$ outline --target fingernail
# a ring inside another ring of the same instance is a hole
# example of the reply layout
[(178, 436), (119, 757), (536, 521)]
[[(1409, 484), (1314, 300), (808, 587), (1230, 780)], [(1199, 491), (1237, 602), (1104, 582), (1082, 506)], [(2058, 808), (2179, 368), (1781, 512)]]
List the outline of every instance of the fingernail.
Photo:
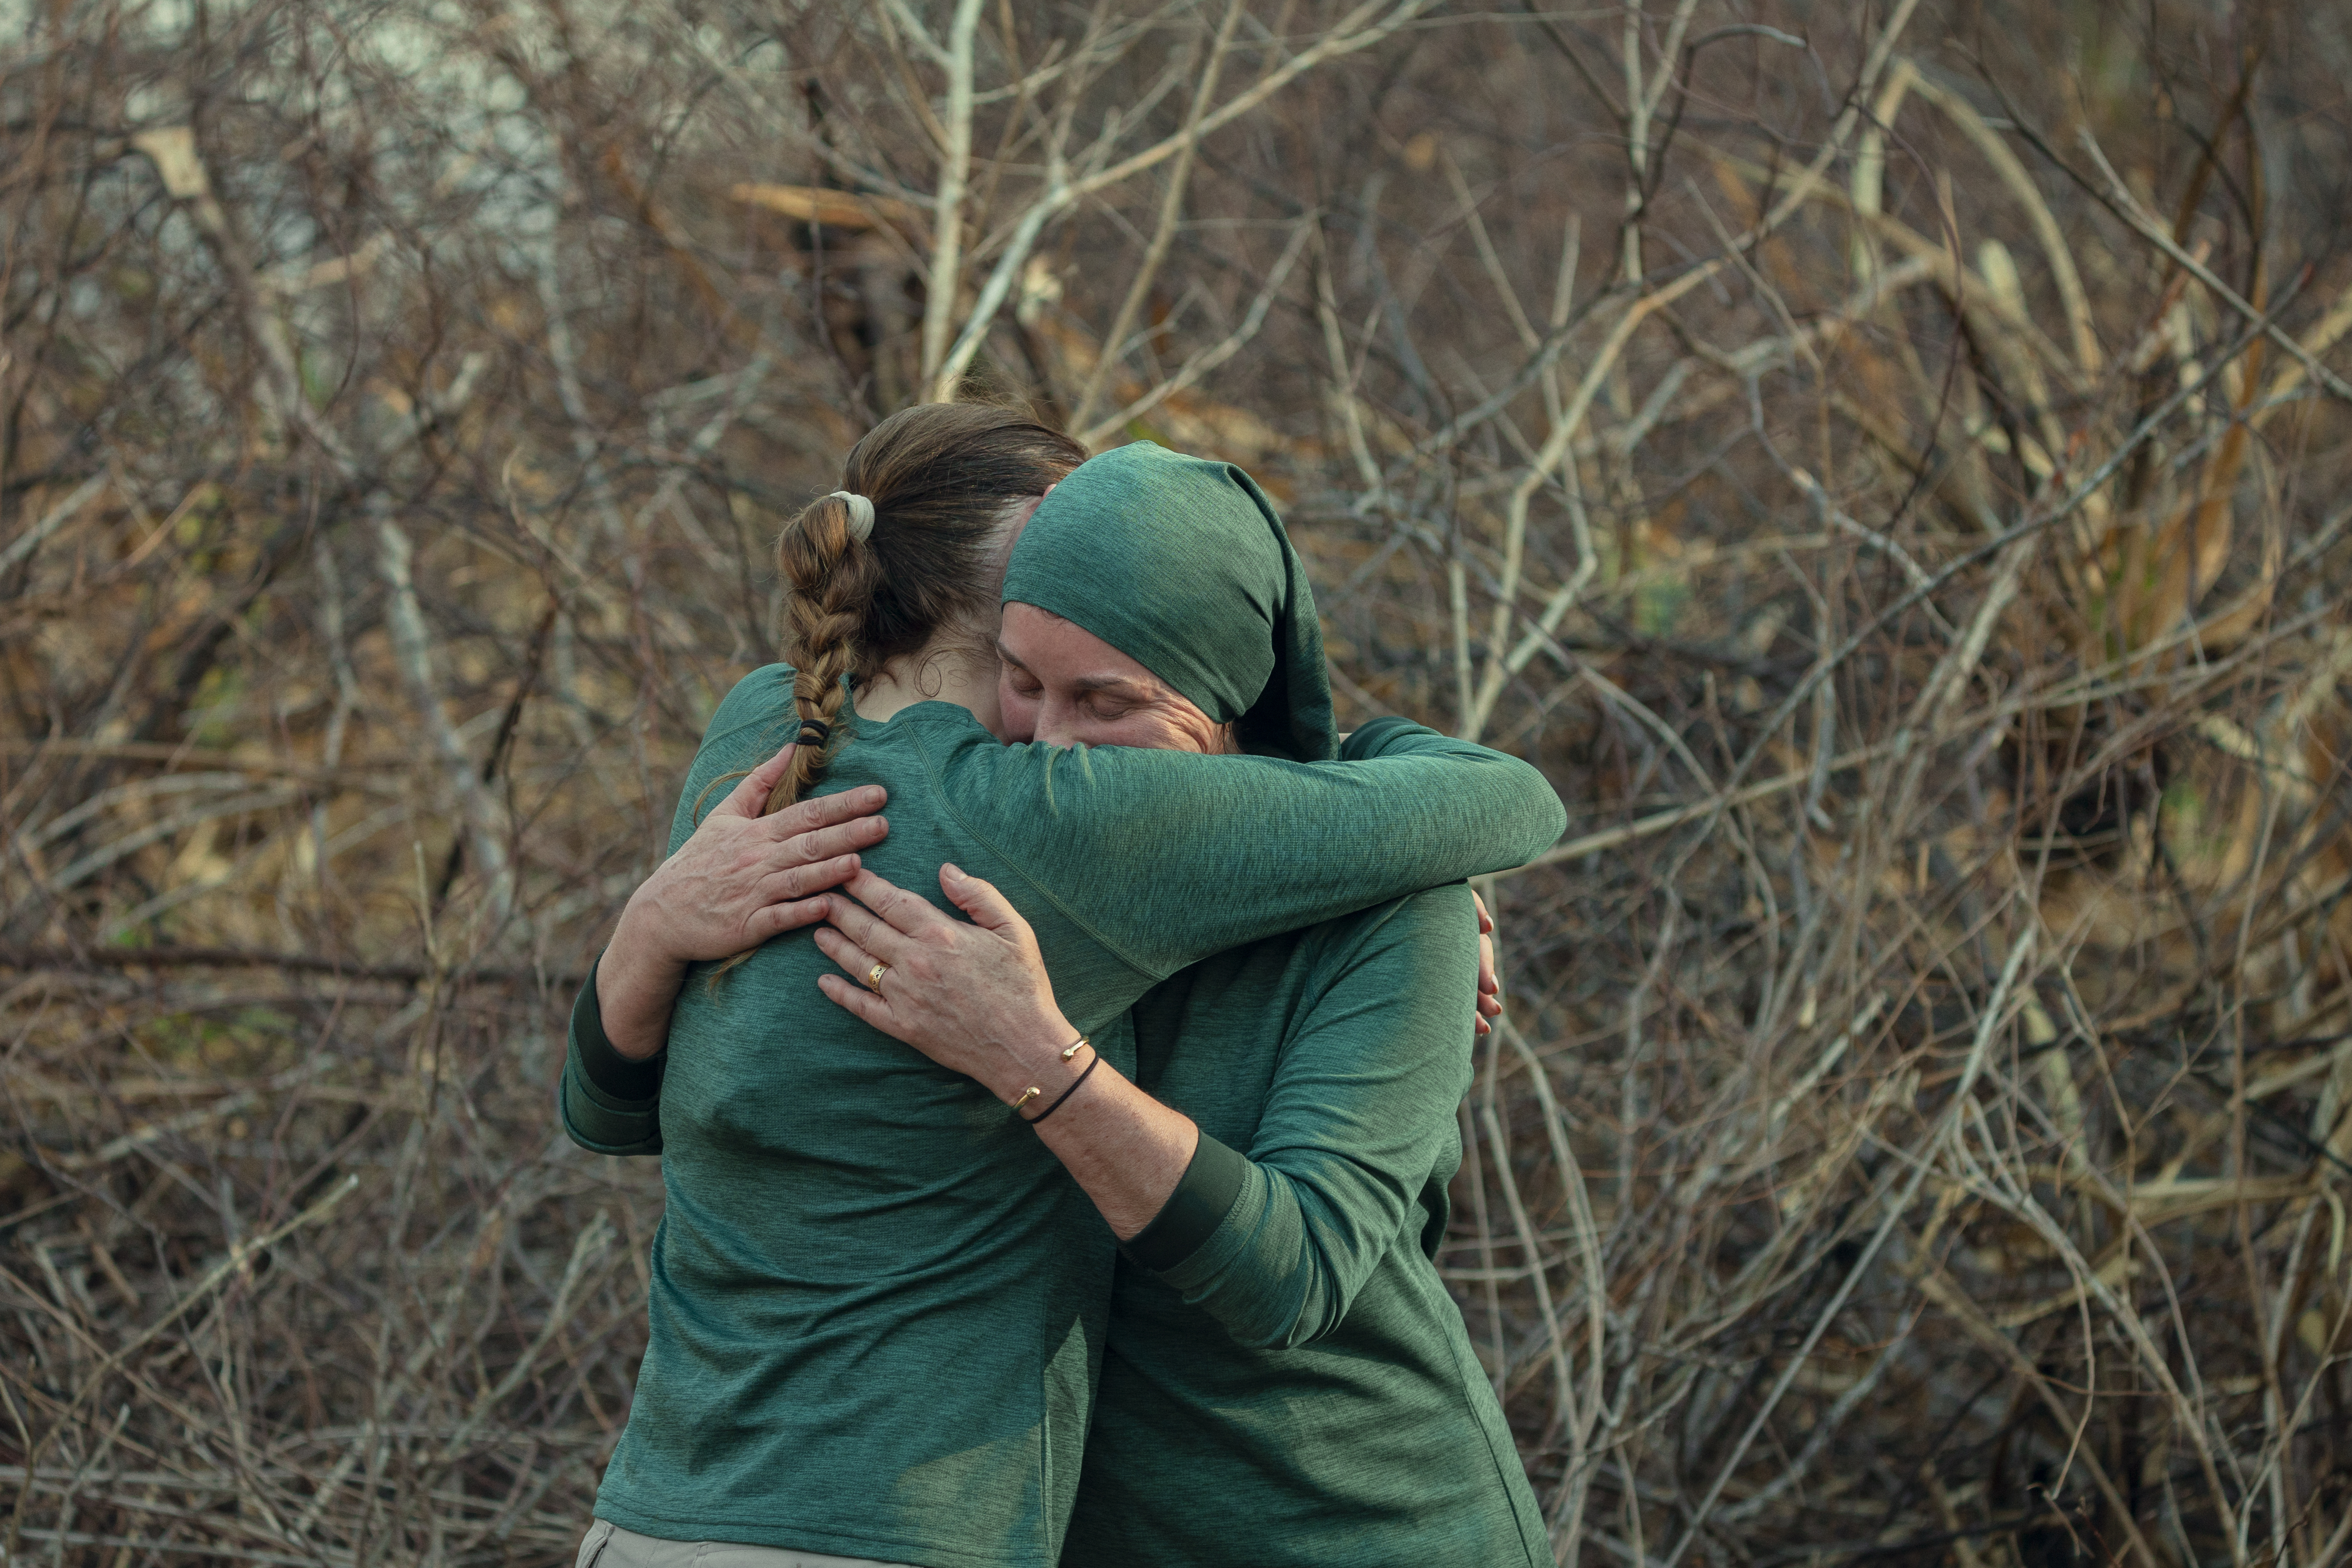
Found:
[(946, 874), (954, 879), (961, 880), (964, 877), (964, 873), (957, 867), (951, 863), (945, 863), (942, 868)]

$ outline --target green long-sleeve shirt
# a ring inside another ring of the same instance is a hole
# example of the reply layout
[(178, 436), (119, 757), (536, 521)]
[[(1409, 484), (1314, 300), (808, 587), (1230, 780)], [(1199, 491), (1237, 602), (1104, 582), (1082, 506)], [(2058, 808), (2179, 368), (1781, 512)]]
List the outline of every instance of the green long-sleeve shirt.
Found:
[[(648, 1346), (628, 1425), (599, 1492), (598, 1516), (654, 1537), (724, 1539), (950, 1568), (1043, 1568), (1055, 1560), (1074, 1489), (1114, 1261), (1108, 1233), (1055, 1159), (984, 1089), (867, 1027), (822, 998), (814, 980), (831, 967), (803, 933), (772, 942), (710, 989), (697, 970), (674, 1013), (665, 1068), (621, 1069), (593, 1040), (593, 992), (583, 997), (561, 1098), (567, 1130), (590, 1149), (663, 1154), (667, 1209), (652, 1249)], [(825, 791), (878, 783), (890, 790), (891, 837), (864, 858), (878, 874), (938, 901), (936, 868), (949, 858), (1001, 888), (1034, 927), (1066, 1013), (1125, 1071), (1134, 1058), (1120, 1016), (1147, 987), (1207, 953), (1432, 885), (1529, 859), (1557, 835), (1560, 808), (1538, 773), (1510, 759), (1399, 723), (1371, 728), (1351, 750), (1375, 763), (1314, 765), (1140, 750), (1002, 747), (961, 709), (925, 703), (859, 730), (836, 758)], [(720, 707), (688, 777), (671, 843), (683, 842), (706, 784), (766, 757), (791, 729), (790, 672), (772, 666), (747, 678)]]
[(1502, 1413), (1432, 1260), (1448, 1219), (1447, 1184), (1462, 1156), (1454, 1110), (1470, 1079), (1477, 953), (1475, 914), (1465, 888), (1442, 888), (1206, 960), (1151, 991), (1135, 1008), (1139, 1083), (1199, 1123), (1203, 1142), (1174, 1199), (1120, 1258), (1095, 1410), (1062, 1568), (1145, 1568), (1246, 1561), (1254, 1568), (1550, 1563), (1539, 1514)]

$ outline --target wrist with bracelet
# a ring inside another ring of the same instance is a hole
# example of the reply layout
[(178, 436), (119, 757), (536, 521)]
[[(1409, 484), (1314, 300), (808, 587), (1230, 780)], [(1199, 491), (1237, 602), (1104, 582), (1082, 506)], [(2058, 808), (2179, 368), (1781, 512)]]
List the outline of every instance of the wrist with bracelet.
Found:
[(1043, 1087), (1032, 1084), (1012, 1102), (1012, 1110), (1020, 1120), (1034, 1126), (1050, 1117), (1083, 1086), (1102, 1059), (1098, 1051), (1093, 1051), (1090, 1040), (1082, 1034), (1076, 1041), (1060, 1051), (1060, 1059), (1066, 1063), (1071, 1062), (1082, 1048), (1092, 1052), (1091, 1058), (1085, 1068), (1051, 1103), (1034, 1116), (1021, 1115), (1023, 1108), (1044, 1094)]

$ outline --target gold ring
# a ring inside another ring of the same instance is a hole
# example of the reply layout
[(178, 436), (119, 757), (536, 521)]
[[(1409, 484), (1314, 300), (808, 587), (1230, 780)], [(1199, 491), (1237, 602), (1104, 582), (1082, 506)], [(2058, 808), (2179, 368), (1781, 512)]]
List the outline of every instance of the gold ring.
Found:
[(865, 983), (868, 989), (879, 994), (881, 987), (881, 981), (888, 967), (887, 963), (877, 961), (867, 973), (865, 978)]

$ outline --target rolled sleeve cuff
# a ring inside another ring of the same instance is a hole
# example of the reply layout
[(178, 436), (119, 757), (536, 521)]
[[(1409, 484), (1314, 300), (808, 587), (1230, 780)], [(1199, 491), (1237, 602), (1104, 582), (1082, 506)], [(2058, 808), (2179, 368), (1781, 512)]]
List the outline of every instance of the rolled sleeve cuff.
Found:
[(1163, 1273), (1185, 1262), (1220, 1229), (1244, 1188), (1251, 1167), (1247, 1157), (1202, 1132), (1184, 1173), (1158, 1215), (1123, 1247), (1139, 1265)]
[(623, 1113), (648, 1110), (658, 1101), (667, 1048), (647, 1058), (635, 1059), (622, 1055), (611, 1042), (603, 1026), (597, 993), (596, 965), (593, 967), (575, 1002), (570, 1037), (584, 1080), (583, 1087), (602, 1108)]
[(1423, 727), (1400, 716), (1385, 715), (1371, 720), (1351, 733), (1342, 746), (1339, 760), (1352, 762), (1376, 759), (1384, 754), (1391, 743), (1411, 731), (1423, 731)]

